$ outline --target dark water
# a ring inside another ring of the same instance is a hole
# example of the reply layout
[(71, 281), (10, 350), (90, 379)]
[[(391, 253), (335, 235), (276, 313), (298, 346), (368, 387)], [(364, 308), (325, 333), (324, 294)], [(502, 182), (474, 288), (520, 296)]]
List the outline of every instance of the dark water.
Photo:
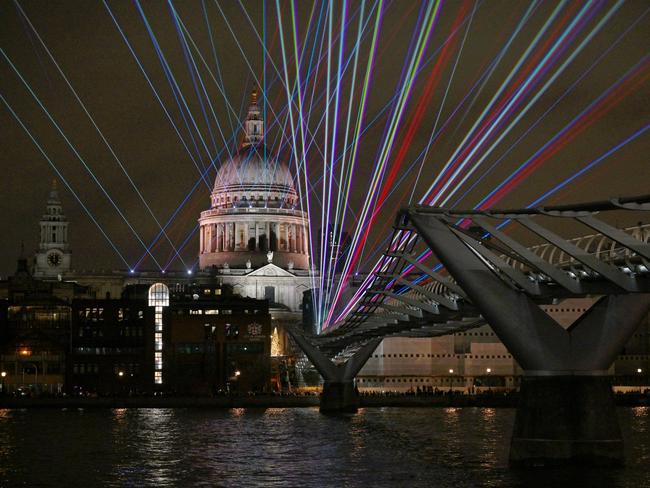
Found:
[(77, 487), (114, 486), (315, 486), (423, 486), (442, 487), (507, 486), (546, 487), (563, 486), (650, 487), (650, 407), (618, 410), (627, 445), (627, 467), (623, 469), (570, 469), (535, 471), (514, 471), (507, 468), (508, 443), (514, 414), (512, 409), (366, 409), (352, 416), (330, 417), (319, 414), (317, 409), (219, 410), (199, 409), (134, 409), (69, 411), (49, 410), (0, 410), (0, 486), (54, 486)]

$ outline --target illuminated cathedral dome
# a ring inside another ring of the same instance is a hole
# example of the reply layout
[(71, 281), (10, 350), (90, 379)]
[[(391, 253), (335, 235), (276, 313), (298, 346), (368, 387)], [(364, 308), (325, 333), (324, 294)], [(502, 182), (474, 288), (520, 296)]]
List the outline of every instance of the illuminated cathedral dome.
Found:
[(243, 206), (266, 206), (290, 208), (297, 204), (297, 194), (293, 184), (293, 178), (286, 164), (280, 162), (268, 154), (265, 158), (263, 145), (250, 145), (242, 148), (231, 158), (222, 165), (217, 174), (212, 194), (212, 207)]
[(264, 143), (264, 125), (255, 90), (244, 125), (244, 136), (240, 149), (219, 168), (211, 195), (211, 208), (201, 213), (199, 263), (201, 269), (215, 266), (227, 272), (232, 268), (249, 270), (271, 263), (290, 269), (308, 269), (308, 214), (297, 208), (299, 201), (293, 182), (294, 178), (287, 165), (268, 153)]

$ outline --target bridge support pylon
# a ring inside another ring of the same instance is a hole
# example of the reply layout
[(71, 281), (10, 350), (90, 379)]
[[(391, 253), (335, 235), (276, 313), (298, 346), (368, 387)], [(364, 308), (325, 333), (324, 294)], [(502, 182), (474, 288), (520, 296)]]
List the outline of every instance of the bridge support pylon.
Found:
[(364, 345), (350, 358), (345, 363), (339, 364), (334, 363), (313, 345), (308, 340), (301, 332), (289, 327), (288, 332), (314, 365), (324, 379), (324, 383), (320, 401), (320, 413), (355, 413), (358, 409), (360, 401), (358, 392), (353, 380), (382, 339), (372, 339)]
[(554, 465), (566, 464), (617, 465), (623, 463), (623, 441), (616, 414), (608, 369), (641, 322), (650, 307), (650, 293), (619, 293), (602, 297), (572, 325), (565, 329), (542, 310), (525, 291), (515, 286), (484, 259), (490, 252), (478, 242), (461, 238), (458, 231), (436, 216), (409, 210), (408, 217), (420, 235), (465, 292), (525, 372), (511, 443), (510, 461), (513, 466)]
[(325, 380), (323, 386), (322, 394), (320, 404), (320, 411), (323, 413), (356, 413), (358, 409), (360, 401), (359, 395), (355, 386), (354, 381), (331, 381)]
[(589, 464), (600, 466), (615, 466), (623, 464), (623, 441), (616, 413), (610, 378), (606, 376), (590, 376), (565, 375), (561, 376), (528, 376), (523, 379), (520, 392), (520, 400), (516, 415), (510, 447), (510, 465), (527, 467), (540, 465)]

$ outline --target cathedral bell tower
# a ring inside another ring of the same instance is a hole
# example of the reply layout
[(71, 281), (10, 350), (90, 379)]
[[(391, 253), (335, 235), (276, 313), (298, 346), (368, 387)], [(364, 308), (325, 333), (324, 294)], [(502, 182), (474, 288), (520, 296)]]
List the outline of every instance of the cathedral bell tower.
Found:
[(68, 222), (61, 205), (58, 194), (56, 180), (54, 180), (48, 197), (46, 211), (39, 222), (40, 232), (39, 248), (35, 256), (33, 276), (42, 278), (56, 278), (70, 271), (71, 257), (68, 241)]

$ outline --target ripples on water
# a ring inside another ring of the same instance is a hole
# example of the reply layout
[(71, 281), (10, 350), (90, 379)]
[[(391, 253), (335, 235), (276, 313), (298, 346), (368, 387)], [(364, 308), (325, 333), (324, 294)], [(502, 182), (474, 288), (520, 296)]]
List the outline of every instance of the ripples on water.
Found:
[(202, 409), (27, 410), (0, 410), (0, 486), (54, 486), (77, 487), (114, 486), (265, 486), (338, 486), (430, 486), (434, 487), (515, 486), (540, 487), (571, 486), (650, 487), (650, 408), (619, 409), (619, 416), (626, 441), (627, 468), (615, 470), (571, 470), (514, 471), (507, 468), (508, 445), (514, 414), (512, 409), (464, 408), (432, 409), (366, 409), (350, 416), (323, 416), (315, 409), (218, 410)]

